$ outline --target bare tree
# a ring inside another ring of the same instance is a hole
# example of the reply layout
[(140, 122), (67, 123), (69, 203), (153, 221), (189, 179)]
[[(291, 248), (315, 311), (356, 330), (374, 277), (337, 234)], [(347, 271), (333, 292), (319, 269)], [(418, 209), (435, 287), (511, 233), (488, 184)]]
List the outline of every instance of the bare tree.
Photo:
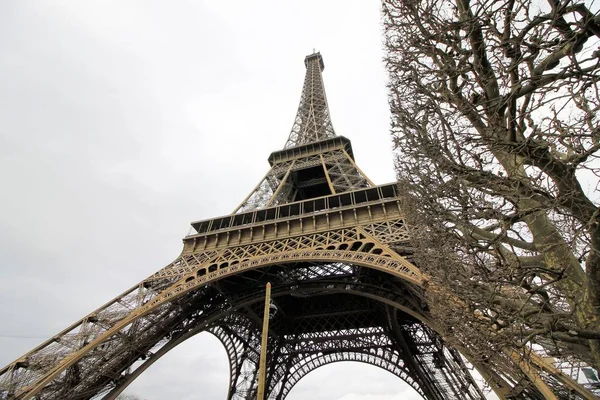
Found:
[(600, 19), (585, 4), (567, 0), (532, 1), (528, 0), (383, 0), (393, 139), (397, 150), (397, 169), (407, 221), (413, 226), (414, 260), (429, 274), (432, 288), (448, 288), (452, 296), (442, 290), (427, 290), (432, 318), (468, 352), (486, 361), (501, 354), (501, 349), (539, 349), (555, 357), (582, 361), (600, 369), (600, 238), (598, 196), (600, 129), (597, 113), (600, 105), (598, 37), (600, 33)]

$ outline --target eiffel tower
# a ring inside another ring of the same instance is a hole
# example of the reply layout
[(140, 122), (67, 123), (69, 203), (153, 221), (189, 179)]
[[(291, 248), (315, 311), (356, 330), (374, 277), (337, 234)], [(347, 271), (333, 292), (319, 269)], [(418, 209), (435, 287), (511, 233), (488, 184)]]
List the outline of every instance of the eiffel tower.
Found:
[[(457, 399), (485, 399), (462, 356), (434, 330), (424, 298), (426, 277), (411, 261), (411, 245), (398, 200), (400, 188), (394, 183), (375, 185), (356, 165), (350, 140), (335, 133), (331, 122), (322, 77), (324, 62), (319, 52), (305, 57), (306, 75), (296, 118), (284, 148), (269, 155), (270, 169), (255, 188), (230, 215), (191, 223), (194, 232), (183, 239), (183, 251), (177, 259), (0, 370), (0, 399), (113, 399), (149, 367), (183, 341), (205, 330), (215, 335), (224, 345), (231, 365), (227, 399), (255, 399), (256, 395), (265, 282), (272, 282), (272, 298), (278, 311), (270, 322), (266, 382), (267, 398), (284, 400), (299, 380), (315, 369), (337, 361), (355, 361), (371, 364), (393, 373), (428, 400)], [(510, 371), (494, 371), (481, 362), (470, 361), (501, 399), (596, 398), (585, 389), (541, 359), (535, 366), (524, 365), (525, 379)]]

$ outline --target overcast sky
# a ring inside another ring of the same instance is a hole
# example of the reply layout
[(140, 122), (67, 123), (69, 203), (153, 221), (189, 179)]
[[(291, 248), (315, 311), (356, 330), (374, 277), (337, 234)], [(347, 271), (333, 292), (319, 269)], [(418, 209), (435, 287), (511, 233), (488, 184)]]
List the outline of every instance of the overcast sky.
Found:
[[(0, 294), (0, 364), (4, 365), (173, 260), (181, 252), (181, 238), (188, 232), (191, 221), (230, 213), (268, 170), (267, 155), (283, 147), (295, 117), (304, 76), (303, 58), (314, 49), (322, 52), (325, 64), (324, 79), (335, 131), (352, 140), (357, 163), (371, 179), (380, 185), (394, 180), (379, 10), (377, 1), (210, 1), (19, 1), (0, 1)], [(138, 379), (128, 390), (147, 399), (225, 399), (229, 365), (219, 342), (208, 334), (202, 334), (173, 350)], [(363, 364), (341, 363), (320, 368), (300, 382), (288, 399), (391, 400), (419, 398), (412, 390), (388, 372)]]

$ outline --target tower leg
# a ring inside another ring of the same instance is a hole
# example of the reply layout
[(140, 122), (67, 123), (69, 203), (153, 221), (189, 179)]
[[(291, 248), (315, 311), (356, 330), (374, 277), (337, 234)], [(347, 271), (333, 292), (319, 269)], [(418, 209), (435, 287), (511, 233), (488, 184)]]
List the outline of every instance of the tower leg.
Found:
[[(227, 325), (221, 325), (211, 329), (211, 331), (223, 344), (227, 353), (230, 365), (230, 379), (227, 400), (248, 400), (255, 399), (256, 395), (256, 387), (259, 359), (259, 355), (258, 348), (260, 339), (251, 321), (240, 319), (235, 324)], [(241, 320), (242, 324), (238, 324)]]

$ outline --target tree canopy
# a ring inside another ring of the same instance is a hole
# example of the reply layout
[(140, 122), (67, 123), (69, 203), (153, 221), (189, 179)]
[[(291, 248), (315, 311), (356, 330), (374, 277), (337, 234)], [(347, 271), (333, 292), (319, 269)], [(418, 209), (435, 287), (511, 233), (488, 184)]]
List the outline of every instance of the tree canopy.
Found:
[(535, 350), (547, 355), (600, 368), (600, 221), (598, 188), (600, 136), (597, 113), (600, 106), (599, 69), (600, 20), (587, 4), (568, 0), (533, 1), (529, 0), (384, 0), (383, 9), (393, 137), (397, 155), (396, 165), (406, 219), (411, 226), (415, 262), (429, 275), (432, 283), (447, 288), (459, 301), (450, 301), (439, 292), (428, 290), (430, 311), (439, 328), (479, 360), (501, 363), (501, 349)]

